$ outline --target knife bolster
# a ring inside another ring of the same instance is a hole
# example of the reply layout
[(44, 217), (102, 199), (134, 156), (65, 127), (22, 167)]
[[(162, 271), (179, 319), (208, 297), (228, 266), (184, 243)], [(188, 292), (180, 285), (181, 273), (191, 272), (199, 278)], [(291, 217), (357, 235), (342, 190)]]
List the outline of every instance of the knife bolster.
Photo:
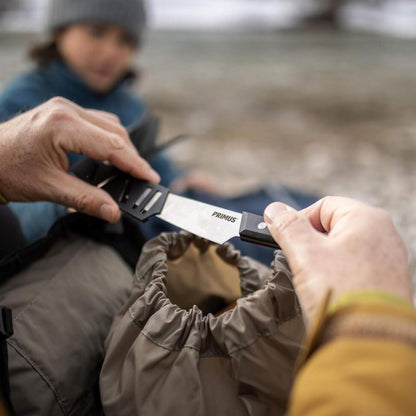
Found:
[(249, 213), (247, 212), (243, 212), (239, 232), (241, 240), (262, 245), (275, 248), (280, 248), (273, 238), (269, 232), (267, 227), (264, 222), (263, 217), (258, 215)]

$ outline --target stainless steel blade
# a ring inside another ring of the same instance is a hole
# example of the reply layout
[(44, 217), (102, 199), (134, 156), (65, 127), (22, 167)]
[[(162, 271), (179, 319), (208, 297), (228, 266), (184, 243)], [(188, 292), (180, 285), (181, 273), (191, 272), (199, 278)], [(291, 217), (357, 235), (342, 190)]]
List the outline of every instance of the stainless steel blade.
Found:
[(182, 229), (219, 244), (224, 243), (233, 237), (239, 236), (239, 231), (242, 214), (193, 200), (170, 193), (168, 196), (162, 211), (157, 217)]

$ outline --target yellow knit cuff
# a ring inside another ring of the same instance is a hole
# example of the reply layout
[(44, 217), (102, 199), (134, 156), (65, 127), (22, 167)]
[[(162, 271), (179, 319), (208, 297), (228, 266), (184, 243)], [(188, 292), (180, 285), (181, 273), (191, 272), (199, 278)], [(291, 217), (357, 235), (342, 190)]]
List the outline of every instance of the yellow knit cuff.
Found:
[(0, 205), (4, 205), (8, 203), (8, 202), (0, 192)]
[(333, 314), (338, 310), (351, 305), (362, 304), (389, 304), (393, 306), (403, 307), (410, 310), (414, 311), (414, 306), (408, 302), (403, 299), (391, 294), (382, 291), (372, 290), (368, 290), (364, 291), (352, 292), (342, 296), (337, 300), (330, 305), (327, 311), (328, 314)]
[(394, 339), (416, 345), (416, 312), (414, 307), (408, 302), (388, 293), (377, 291), (364, 291), (346, 294), (331, 304), (330, 299), (332, 294), (329, 289), (323, 297), (315, 315), (310, 323), (304, 343), (304, 348), (298, 359), (297, 368), (299, 369), (320, 345), (343, 335), (372, 336), (381, 336), (388, 339)]

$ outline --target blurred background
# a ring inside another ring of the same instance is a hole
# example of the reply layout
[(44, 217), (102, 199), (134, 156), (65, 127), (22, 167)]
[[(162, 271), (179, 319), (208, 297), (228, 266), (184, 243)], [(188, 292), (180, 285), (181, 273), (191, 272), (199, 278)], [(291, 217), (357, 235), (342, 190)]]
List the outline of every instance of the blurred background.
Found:
[[(389, 210), (409, 249), (413, 276), (416, 281), (416, 2), (408, 0), (362, 0), (148, 0), (150, 27), (146, 42), (137, 59), (137, 65), (141, 70), (141, 79), (137, 87), (163, 121), (162, 140), (179, 133), (190, 133), (191, 139), (169, 150), (180, 165), (210, 171), (218, 178), (225, 192), (234, 195), (265, 183), (279, 183), (322, 195), (333, 194), (353, 197)], [(29, 66), (24, 56), (28, 45), (42, 34), (47, 0), (0, 0), (0, 86)]]

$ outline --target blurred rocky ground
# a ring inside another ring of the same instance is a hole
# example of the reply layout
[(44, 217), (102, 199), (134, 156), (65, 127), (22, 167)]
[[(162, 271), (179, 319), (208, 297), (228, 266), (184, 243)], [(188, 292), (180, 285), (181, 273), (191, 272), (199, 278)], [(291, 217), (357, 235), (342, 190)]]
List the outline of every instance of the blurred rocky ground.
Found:
[[(356, 198), (387, 209), (392, 215), (409, 249), (413, 276), (416, 282), (416, 47), (415, 40), (398, 39), (324, 31), (281, 32), (277, 33), (195, 33), (158, 31), (149, 35), (147, 43), (136, 62), (141, 71), (141, 83), (136, 87), (147, 99), (151, 109), (163, 118), (162, 140), (179, 133), (190, 133), (191, 139), (171, 149), (170, 153), (182, 167), (205, 169), (216, 176), (222, 189), (230, 194), (236, 194), (265, 183), (279, 183), (323, 195), (342, 195)], [(27, 66), (23, 55), (30, 38), (19, 36), (3, 36), (0, 40), (0, 86)]]

